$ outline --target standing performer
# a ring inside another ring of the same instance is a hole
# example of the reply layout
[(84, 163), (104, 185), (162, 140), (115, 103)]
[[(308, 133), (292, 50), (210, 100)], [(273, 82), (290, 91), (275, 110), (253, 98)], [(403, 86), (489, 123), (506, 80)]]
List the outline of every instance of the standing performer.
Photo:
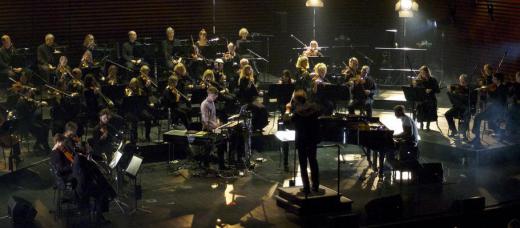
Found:
[[(201, 114), (202, 130), (212, 132), (221, 125), (216, 115), (216, 108), (214, 103), (218, 96), (218, 90), (214, 87), (209, 87), (207, 90), (207, 97), (201, 104)], [(225, 144), (220, 144), (217, 148), (219, 169), (222, 170), (226, 168), (224, 161)], [(206, 149), (206, 153), (203, 161), (205, 167), (209, 167), (209, 158), (210, 154), (209, 154), (211, 150), (213, 145), (209, 145)]]
[(93, 137), (89, 140), (89, 144), (93, 149), (93, 156), (98, 158), (103, 157), (103, 154), (108, 155), (114, 152), (115, 148), (115, 143), (121, 143), (117, 140), (122, 138), (122, 134), (124, 134), (124, 121), (122, 117), (114, 113), (109, 109), (105, 108), (99, 112), (99, 122), (94, 128), (93, 133)]
[(240, 78), (238, 84), (238, 92), (237, 96), (240, 102), (243, 104), (251, 102), (258, 96), (258, 91), (256, 87), (252, 68), (250, 65), (246, 65), (241, 71), (240, 74)]
[(421, 66), (419, 70), (419, 75), (417, 79), (413, 81), (412, 87), (424, 88), (426, 93), (425, 99), (417, 105), (417, 118), (420, 125), (421, 131), (423, 128), (423, 122), (426, 122), (426, 128), (429, 132), (430, 128), (430, 122), (434, 122), (437, 121), (437, 100), (435, 94), (440, 92), (438, 81), (433, 77), (431, 75), (429, 68), (426, 66)]
[[(470, 114), (470, 110), (468, 110), (468, 96), (470, 92), (466, 74), (459, 75), (459, 83), (448, 87), (448, 94), (455, 103), (451, 104), (453, 105), (445, 114), (446, 119), (448, 123), (451, 132), (449, 137), (457, 137), (458, 133), (462, 133), (464, 139), (467, 140), (467, 136), (466, 132), (469, 126)], [(457, 131), (454, 120), (456, 117), (461, 119), (461, 124), (459, 127), (459, 131)]]
[(366, 111), (366, 117), (372, 117), (372, 109), (373, 97), (376, 91), (376, 85), (373, 79), (369, 75), (370, 68), (366, 65), (364, 65), (361, 70), (360, 77), (356, 78), (353, 83), (352, 93), (353, 97), (352, 103), (348, 106), (349, 114), (354, 114), (355, 109), (359, 108), (361, 112)]
[(136, 104), (125, 104), (125, 118), (131, 122), (130, 136), (130, 140), (132, 143), (136, 143), (138, 138), (138, 133), (137, 129), (139, 120), (144, 120), (145, 124), (145, 136), (147, 141), (150, 141), (151, 121), (153, 117), (148, 110), (148, 95), (144, 87), (142, 87), (139, 78), (132, 78), (129, 83), (125, 91), (125, 97), (143, 97), (145, 101), (142, 103), (140, 102)]
[[(290, 121), (294, 123), (296, 132), (295, 145), (298, 151), (298, 155), (303, 186), (301, 190), (307, 196), (311, 191), (321, 193), (323, 190), (319, 188), (319, 171), (317, 159), (317, 145), (321, 140), (320, 127), (318, 119), (320, 115), (320, 110), (317, 105), (307, 100), (305, 91), (301, 90), (298, 90), (294, 92), (292, 100), (286, 107), (286, 114), (284, 118), (286, 121)], [(309, 163), (311, 173), (312, 189), (307, 172), (307, 163)]]

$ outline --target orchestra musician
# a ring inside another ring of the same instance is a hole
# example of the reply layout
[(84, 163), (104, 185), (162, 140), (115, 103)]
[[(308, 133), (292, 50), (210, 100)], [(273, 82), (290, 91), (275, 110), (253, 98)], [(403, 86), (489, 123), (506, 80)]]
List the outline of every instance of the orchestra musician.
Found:
[(479, 81), (479, 85), (482, 86), (486, 86), (492, 84), (493, 82), (492, 77), (493, 79), (493, 74), (494, 70), (492, 66), (489, 64), (485, 64), (483, 67), (482, 72), (481, 70), (482, 75)]
[(168, 78), (168, 83), (167, 87), (163, 91), (161, 103), (162, 103), (164, 107), (170, 109), (170, 117), (173, 122), (176, 122), (179, 118), (187, 129), (190, 125), (190, 120), (189, 115), (190, 109), (188, 104), (189, 102), (188, 97), (180, 92), (177, 88), (178, 84), (178, 76), (173, 75)]
[(432, 76), (430, 71), (427, 66), (421, 66), (419, 69), (419, 74), (417, 79), (412, 81), (412, 86), (419, 88), (424, 88), (426, 93), (425, 99), (417, 104), (417, 119), (420, 124), (421, 131), (423, 128), (423, 122), (426, 122), (426, 130), (430, 131), (430, 122), (437, 122), (437, 100), (435, 94), (440, 92), (439, 85), (437, 79)]
[[(445, 117), (448, 123), (449, 128), (451, 132), (449, 137), (457, 137), (459, 132), (462, 133), (464, 140), (467, 140), (467, 136), (466, 132), (469, 126), (470, 114), (470, 110), (468, 110), (468, 98), (470, 91), (467, 77), (466, 73), (459, 76), (458, 81), (460, 83), (448, 87), (448, 92), (450, 96), (457, 100), (449, 110), (445, 113)], [(453, 118), (461, 118), (461, 124), (458, 132)]]
[(114, 143), (121, 143), (116, 140), (121, 139), (124, 128), (124, 121), (122, 117), (113, 112), (109, 109), (105, 108), (99, 112), (99, 120), (98, 124), (94, 128), (92, 138), (89, 139), (89, 145), (93, 147), (92, 156), (96, 161), (111, 154), (116, 149)]
[(55, 83), (59, 85), (59, 84), (69, 80), (69, 77), (72, 77), (71, 72), (71, 68), (68, 64), (68, 58), (65, 56), (60, 56), (58, 65), (57, 66), (56, 70), (57, 76), (57, 80), (59, 80)]
[(471, 142), (474, 146), (479, 147), (481, 146), (480, 135), (480, 127), (482, 120), (488, 120), (488, 127), (496, 132), (494, 133), (498, 133), (499, 127), (496, 122), (501, 119), (504, 115), (507, 108), (507, 101), (508, 89), (504, 82), (504, 74), (500, 73), (493, 74), (492, 83), (485, 87), (482, 87), (481, 90), (483, 90), (489, 94), (489, 99), (487, 100), (486, 109), (483, 111), (475, 115), (472, 131), (475, 137)]
[(16, 50), (13, 44), (12, 43), (11, 39), (8, 35), (5, 35), (1, 36), (2, 47), (0, 49), (0, 75), (1, 79), (0, 79), (3, 85), (8, 85), (9, 81), (6, 79), (9, 77), (13, 77), (17, 74), (21, 73), (23, 69), (24, 68), (18, 67), (14, 67), (13, 64), (13, 59), (15, 54), (15, 50)]
[(255, 81), (252, 67), (249, 65), (245, 65), (247, 66), (244, 66), (240, 73), (240, 77), (238, 83), (238, 92), (237, 96), (240, 102), (243, 104), (252, 102), (259, 94), (255, 84)]
[(145, 65), (146, 63), (143, 58), (139, 55), (137, 48), (138, 46), (142, 46), (142, 44), (138, 41), (137, 40), (137, 33), (134, 31), (129, 31), (128, 34), (129, 40), (123, 44), (122, 49), (122, 57), (125, 61), (126, 68), (127, 67), (131, 69), (136, 69), (140, 66)]
[(19, 163), (23, 161), (20, 156), (21, 154), (20, 140), (18, 136), (14, 133), (15, 127), (13, 123), (8, 121), (13, 118), (13, 113), (0, 107), (0, 147), (4, 149), (4, 154), (6, 148), (11, 149), (11, 153), (8, 157), (8, 167), (9, 171), (13, 171), (15, 164), (17, 167)]
[(309, 68), (309, 61), (307, 57), (305, 56), (299, 56), (297, 61), (296, 63), (296, 67), (295, 80), (296, 78), (295, 86), (295, 90), (297, 90), (301, 89), (309, 93), (311, 92), (312, 83), (312, 79), (308, 70)]
[(47, 81), (49, 80), (50, 76), (54, 71), (56, 68), (56, 60), (54, 56), (55, 49), (54, 48), (55, 43), (54, 42), (55, 37), (51, 34), (47, 34), (45, 37), (45, 43), (40, 45), (37, 49), (37, 56), (38, 68), (41, 75)]
[(220, 83), (223, 87), (227, 87), (227, 78), (225, 73), (224, 72), (224, 63), (223, 59), (219, 58), (218, 57), (215, 61), (213, 69), (213, 73), (215, 77), (215, 81)]
[(357, 108), (361, 110), (361, 112), (365, 111), (367, 117), (372, 117), (372, 111), (373, 97), (376, 91), (376, 86), (375, 82), (369, 75), (370, 69), (368, 65), (364, 65), (361, 70), (360, 76), (353, 81), (353, 85), (352, 89), (353, 99), (351, 103), (348, 107), (349, 114), (354, 114), (355, 109)]
[(56, 133), (53, 138), (54, 146), (53, 146), (50, 158), (51, 163), (56, 172), (57, 176), (62, 179), (63, 182), (67, 182), (73, 180), (72, 173), (72, 164), (74, 156), (71, 151), (68, 151), (65, 146), (65, 142), (66, 138), (62, 133)]
[(227, 51), (224, 55), (223, 57), (224, 63), (224, 70), (223, 70), (227, 80), (230, 91), (234, 91), (238, 83), (239, 74), (237, 70), (238, 67), (239, 69), (239, 64), (240, 60), (239, 56), (236, 52), (236, 48), (232, 42), (230, 42), (227, 46)]
[(309, 47), (302, 53), (303, 56), (310, 57), (321, 57), (324, 55), (319, 51), (318, 46), (319, 48), (318, 43), (316, 40), (312, 40), (310, 43)]
[(83, 45), (84, 51), (82, 57), (80, 61), (80, 67), (85, 68), (91, 67), (94, 66), (93, 53), (94, 50), (96, 46), (95, 39), (93, 35), (91, 34), (87, 34), (84, 39)]
[(118, 67), (114, 65), (110, 65), (108, 68), (107, 72), (107, 76), (104, 78), (107, 85), (113, 86), (119, 84), (120, 82), (120, 80), (118, 74)]
[(292, 84), (294, 83), (294, 79), (293, 81), (291, 73), (289, 70), (285, 69), (286, 70), (283, 70), (279, 80), (278, 80), (277, 84)]
[(23, 73), (19, 81), (15, 82), (9, 90), (11, 92), (17, 97), (17, 102), (14, 109), (16, 110), (18, 123), (19, 123), (18, 129), (22, 132), (28, 132), (35, 137), (36, 141), (33, 147), (33, 152), (45, 154), (49, 152), (50, 148), (48, 144), (48, 125), (43, 121), (42, 114), (42, 107), (48, 105), (46, 101), (41, 101), (35, 98), (37, 90), (29, 85), (29, 75)]
[(324, 97), (319, 97), (317, 96), (318, 88), (319, 86), (324, 85), (328, 85), (330, 84), (325, 77), (327, 73), (327, 66), (323, 63), (318, 63), (314, 66), (314, 70), (312, 78), (312, 95), (314, 95), (310, 98), (313, 99), (317, 102), (318, 102), (322, 105), (321, 109), (324, 114), (327, 115), (333, 114), (332, 113), (334, 109), (334, 105), (332, 101), (328, 100), (328, 98)]
[[(243, 27), (243, 28), (240, 29), (238, 33), (239, 38), (236, 42), (236, 48), (238, 51), (240, 55), (248, 54), (247, 50), (247, 44), (251, 42), (248, 39), (249, 33), (248, 29)], [(242, 45), (243, 47), (240, 46)]]
[(359, 62), (357, 58), (355, 57), (351, 57), (350, 59), (349, 57), (348, 63), (345, 69), (341, 70), (343, 71), (341, 72), (344, 77), (345, 84), (346, 83), (351, 82), (351, 80), (360, 74), (359, 67)]
[(173, 74), (178, 78), (177, 89), (179, 91), (183, 94), (187, 94), (188, 90), (194, 88), (194, 80), (188, 75), (187, 70), (184, 64), (182, 63), (177, 63), (175, 67), (174, 66), (174, 70)]
[[(138, 138), (138, 133), (137, 129), (139, 120), (145, 120), (145, 137), (147, 141), (150, 141), (151, 121), (153, 118), (152, 114), (148, 111), (148, 101), (143, 104), (134, 104), (133, 103), (134, 107), (130, 107), (125, 114), (125, 118), (131, 122), (130, 136), (130, 140), (132, 143), (136, 143)], [(125, 89), (125, 97), (144, 97), (148, 98), (148, 94), (145, 89), (146, 84), (141, 83), (139, 78), (135, 77), (130, 80), (129, 85)]]
[(88, 74), (85, 76), (84, 85), (85, 85), (84, 96), (86, 106), (87, 118), (90, 120), (96, 120), (98, 115), (99, 111), (104, 108), (110, 106), (110, 105), (106, 103), (107, 101), (102, 101), (101, 93), (101, 88), (94, 76), (92, 74)]
[(163, 53), (166, 68), (172, 70), (173, 70), (174, 66), (176, 65), (178, 60), (174, 58), (176, 58), (178, 54), (178, 50), (175, 48), (180, 45), (179, 41), (175, 39), (175, 32), (173, 28), (169, 26), (166, 30), (166, 39), (161, 42), (161, 49)]
[[(296, 90), (293, 95), (291, 102), (286, 105), (286, 115), (284, 115), (284, 122), (294, 122), (296, 136), (295, 139), (295, 145), (298, 151), (298, 157), (303, 185), (301, 192), (306, 195), (310, 194), (311, 192), (318, 193), (323, 193), (323, 190), (319, 188), (319, 171), (317, 157), (317, 145), (321, 140), (320, 127), (318, 119), (321, 113), (318, 105), (308, 100), (307, 97), (306, 92), (302, 90)], [(309, 180), (307, 169), (307, 164), (309, 164), (311, 172), (311, 183)]]
[[(216, 116), (216, 112), (215, 101), (218, 97), (219, 92), (217, 88), (213, 87), (209, 87), (207, 90), (207, 95), (206, 99), (202, 102), (200, 107), (201, 111), (202, 130), (212, 132), (220, 126), (220, 122)], [(219, 169), (221, 170), (226, 169), (224, 161), (225, 144), (220, 144), (217, 148)], [(209, 167), (209, 153), (211, 150), (213, 145), (209, 145), (206, 149), (206, 153), (203, 162), (205, 167)]]

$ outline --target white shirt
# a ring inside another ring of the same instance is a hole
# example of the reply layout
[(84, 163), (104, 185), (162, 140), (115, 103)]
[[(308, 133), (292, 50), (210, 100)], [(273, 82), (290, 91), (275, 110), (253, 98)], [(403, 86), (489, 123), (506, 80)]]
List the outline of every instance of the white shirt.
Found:
[(415, 122), (412, 118), (407, 115), (402, 115), (404, 116), (398, 117), (402, 120), (403, 131), (405, 127), (410, 127), (413, 140), (414, 140), (414, 144), (418, 144), (417, 143), (419, 140), (419, 136), (418, 129)]

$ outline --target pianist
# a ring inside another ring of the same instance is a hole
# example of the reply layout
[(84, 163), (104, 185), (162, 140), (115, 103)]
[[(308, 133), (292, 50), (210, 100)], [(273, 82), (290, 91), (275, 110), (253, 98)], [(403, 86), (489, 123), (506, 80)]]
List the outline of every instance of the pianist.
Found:
[(397, 144), (398, 151), (399, 149), (400, 160), (412, 158), (416, 159), (417, 153), (417, 145), (419, 136), (418, 135), (418, 130), (414, 120), (412, 118), (405, 114), (405, 109), (403, 105), (398, 105), (394, 107), (394, 113), (397, 118), (401, 120), (403, 131), (399, 134), (393, 136), (396, 140)]

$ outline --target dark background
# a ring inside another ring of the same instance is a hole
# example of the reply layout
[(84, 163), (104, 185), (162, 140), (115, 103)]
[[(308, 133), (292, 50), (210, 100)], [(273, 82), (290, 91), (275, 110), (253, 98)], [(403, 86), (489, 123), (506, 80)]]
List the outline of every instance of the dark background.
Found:
[[(45, 33), (54, 33), (57, 43), (69, 46), (68, 54), (73, 63), (79, 60), (81, 53), (79, 53), (85, 34), (90, 33), (95, 35), (97, 43), (107, 43), (124, 42), (127, 38), (127, 31), (136, 30), (139, 37), (151, 37), (157, 41), (164, 39), (165, 27), (174, 26), (177, 38), (188, 38), (192, 34), (196, 39), (199, 29), (204, 27), (212, 37), (213, 13), (212, 0), (166, 1), (155, 0), (135, 1), (103, 1), (99, 0), (85, 1), (61, 0), (4, 0), (0, 10), (0, 33), (9, 34), (17, 47), (26, 47), (33, 48), (42, 43)], [(411, 61), (414, 68), (425, 63), (432, 67), (436, 76), (449, 81), (461, 73), (470, 73), (478, 63), (479, 68), (485, 63), (490, 63), (496, 66), (505, 51), (509, 50), (502, 67), (504, 72), (511, 74), (520, 70), (520, 0), (493, 0), (493, 21), (488, 12), (488, 1), (478, 0), (432, 0), (418, 1), (420, 8), (415, 17), (407, 22), (407, 46), (416, 47), (415, 43), (425, 39), (434, 44), (427, 53), (410, 53)], [(236, 40), (240, 27), (247, 27), (248, 31), (275, 35), (270, 40), (270, 72), (277, 75), (281, 69), (292, 66), (296, 54), (290, 49), (300, 45), (288, 36), (292, 33), (307, 43), (312, 37), (312, 9), (305, 7), (305, 0), (254, 0), (250, 1), (238, 0), (216, 0), (215, 25), (217, 35)], [(368, 63), (361, 55), (364, 54), (374, 61), (374, 68), (378, 68), (383, 58), (384, 53), (372, 50), (377, 46), (389, 46), (384, 30), (396, 27), (401, 35), (402, 21), (394, 10), (395, 0), (324, 0), (325, 7), (317, 10), (317, 39), (322, 46), (345, 45), (370, 45), (370, 48), (352, 49), (348, 48), (329, 51), (328, 55), (332, 55), (337, 64), (347, 56), (354, 55), (361, 59), (362, 64)], [(399, 68), (409, 65), (402, 63), (403, 56), (394, 53), (390, 56), (395, 59), (389, 66)], [(259, 53), (266, 55), (266, 48), (262, 47)], [(433, 26), (432, 21), (437, 22), (437, 28)], [(401, 36), (397, 41), (402, 45)]]

